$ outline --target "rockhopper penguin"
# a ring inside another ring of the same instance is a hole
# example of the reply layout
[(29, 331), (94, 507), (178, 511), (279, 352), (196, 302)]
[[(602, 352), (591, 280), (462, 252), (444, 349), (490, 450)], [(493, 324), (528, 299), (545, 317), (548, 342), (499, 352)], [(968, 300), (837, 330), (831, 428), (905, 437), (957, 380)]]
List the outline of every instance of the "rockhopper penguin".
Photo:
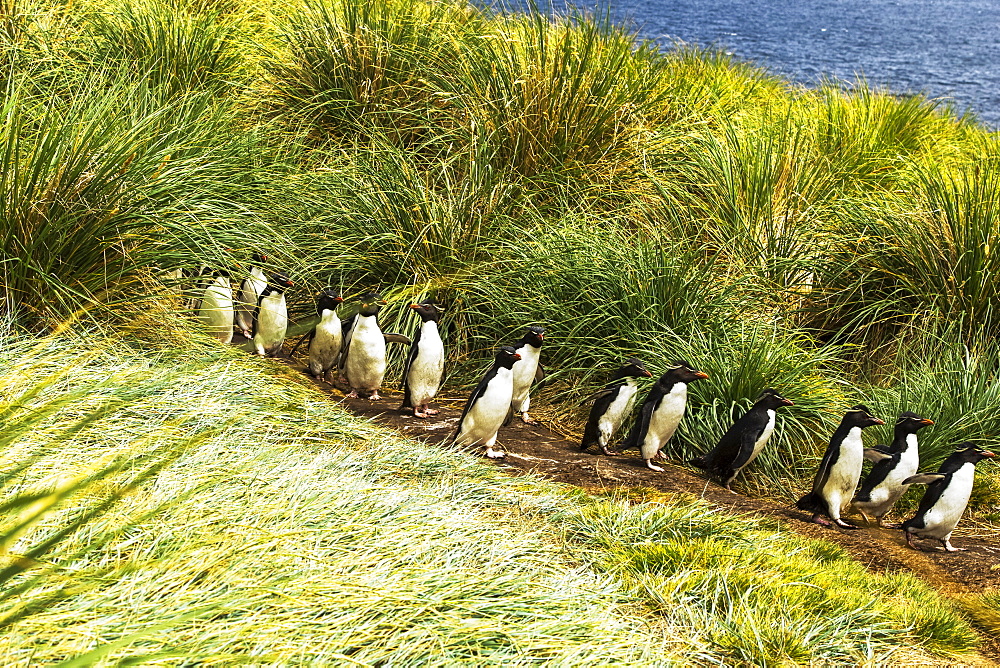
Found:
[(826, 514), (839, 527), (849, 529), (859, 528), (840, 520), (841, 511), (853, 496), (861, 473), (864, 456), (864, 448), (861, 434), (864, 427), (885, 424), (882, 420), (872, 416), (868, 408), (858, 404), (847, 412), (833, 435), (816, 474), (811, 492), (798, 500), (796, 507), (813, 513), (811, 521), (826, 526), (832, 525), (821, 517)]
[(919, 466), (917, 431), (935, 423), (912, 412), (902, 412), (895, 425), (893, 441), (888, 448), (871, 448), (864, 451), (865, 458), (876, 462), (853, 499), (853, 505), (870, 524), (872, 515), (881, 528), (884, 516), (890, 511), (895, 503), (908, 489), (909, 485), (903, 484), (903, 480), (916, 474)]
[(512, 346), (503, 346), (497, 350), (494, 362), (474, 390), (466, 404), (453, 438), (454, 444), (460, 447), (466, 446), (483, 445), (486, 449), (485, 455), (490, 458), (503, 458), (505, 453), (492, 449), (496, 443), (498, 431), (507, 417), (510, 409), (513, 390), (513, 375), (512, 368), (521, 358)]
[(228, 273), (220, 271), (214, 274), (197, 299), (197, 308), (198, 318), (207, 326), (209, 333), (223, 343), (231, 343), (233, 336), (233, 330), (234, 314), (232, 289)]
[(597, 394), (586, 424), (580, 449), (584, 450), (596, 444), (605, 455), (617, 454), (609, 450), (609, 443), (631, 409), (637, 394), (637, 378), (651, 377), (651, 374), (640, 360), (631, 357), (615, 372), (609, 384)]
[(721, 483), (727, 490), (731, 490), (731, 483), (741, 470), (754, 461), (768, 441), (774, 430), (777, 409), (784, 406), (793, 406), (793, 402), (783, 397), (774, 390), (769, 388), (758, 397), (753, 406), (728, 429), (714, 448), (705, 455), (691, 459), (690, 463), (718, 477)]
[(337, 312), (339, 305), (343, 302), (343, 298), (335, 289), (328, 287), (321, 292), (317, 300), (317, 310), (320, 320), (311, 334), (309, 346), (309, 368), (312, 375), (318, 380), (325, 380), (332, 384), (334, 380), (331, 376), (332, 370), (337, 366), (342, 345), (342, 326)]
[(288, 324), (287, 307), (284, 292), (286, 288), (293, 286), (293, 282), (284, 274), (275, 272), (270, 275), (270, 280), (258, 298), (257, 305), (253, 315), (251, 336), (254, 350), (259, 356), (274, 356), (280, 351), (284, 342)]
[(381, 399), (378, 393), (386, 371), (386, 342), (410, 343), (409, 338), (398, 334), (388, 334), (381, 331), (377, 317), (382, 305), (386, 303), (378, 294), (370, 292), (361, 297), (360, 309), (353, 319), (348, 322), (341, 355), (344, 374), (351, 389), (348, 398), (358, 398), (358, 391), (368, 393), (370, 401), (376, 401)]
[(238, 291), (235, 304), (235, 322), (241, 333), (247, 338), (251, 338), (251, 332), (253, 325), (253, 315), (260, 296), (267, 284), (267, 279), (264, 272), (259, 265), (266, 261), (266, 256), (255, 252), (253, 258), (254, 265), (250, 269), (249, 275), (243, 279)]
[(515, 349), (520, 358), (513, 368), (513, 394), (511, 406), (513, 411), (520, 412), (522, 421), (529, 424), (534, 424), (528, 413), (530, 406), (530, 387), (535, 380), (540, 380), (544, 373), (539, 363), (540, 349), (543, 343), (545, 330), (539, 326), (531, 326), (516, 345)]
[(430, 415), (436, 415), (439, 411), (429, 408), (430, 401), (435, 397), (440, 385), (444, 369), (444, 347), (438, 328), (441, 309), (430, 300), (409, 306), (421, 317), (421, 324), (411, 344), (402, 379), (404, 394), (402, 409), (412, 409), (415, 417), (424, 418)]
[(964, 512), (971, 494), (976, 463), (982, 459), (994, 457), (994, 453), (981, 449), (967, 442), (959, 445), (957, 450), (943, 462), (937, 473), (927, 473), (915, 475), (904, 480), (903, 484), (928, 484), (915, 516), (902, 524), (907, 543), (913, 549), (919, 549), (912, 541), (913, 537), (938, 539), (947, 552), (961, 551), (965, 548), (956, 548), (949, 543), (952, 532)]
[(694, 370), (688, 362), (681, 360), (663, 374), (651, 389), (640, 409), (632, 428), (622, 448), (638, 448), (647, 467), (652, 470), (662, 472), (663, 468), (653, 464), (652, 460), (657, 456), (662, 457), (661, 450), (675, 432), (685, 413), (688, 383), (709, 377), (703, 372)]

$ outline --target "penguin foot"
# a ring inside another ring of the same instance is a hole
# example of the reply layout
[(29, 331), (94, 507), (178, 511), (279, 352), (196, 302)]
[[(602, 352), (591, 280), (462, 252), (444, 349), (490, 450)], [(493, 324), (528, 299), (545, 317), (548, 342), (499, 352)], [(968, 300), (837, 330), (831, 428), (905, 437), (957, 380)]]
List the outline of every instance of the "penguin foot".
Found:
[(951, 552), (967, 551), (967, 548), (959, 548), (955, 547), (951, 544), (950, 540), (943, 540), (941, 541), (945, 551)]
[(651, 460), (644, 460), (647, 467), (651, 470), (658, 472), (664, 472), (665, 470), (664, 468), (654, 465)]
[(839, 519), (835, 519), (834, 523), (837, 527), (850, 530), (856, 530), (860, 528), (860, 527), (851, 524)]
[(352, 389), (350, 393), (346, 395), (345, 394), (345, 398), (359, 398), (359, 396), (356, 389)]
[(819, 514), (814, 514), (810, 521), (819, 525), (827, 527), (832, 527), (833, 525), (832, 523), (826, 520)]
[(911, 532), (903, 530), (905, 535), (908, 547), (918, 551), (923, 551), (921, 548), (913, 543), (913, 535)]
[(372, 401), (379, 401), (383, 398), (378, 394), (378, 390), (373, 390), (369, 396), (369, 400)]
[(536, 425), (539, 423), (535, 420), (529, 417), (528, 413), (525, 412), (521, 414), (521, 419), (523, 423), (531, 425)]
[(426, 419), (429, 415), (425, 412), (419, 412), (415, 409), (412, 415), (417, 418)]
[(423, 413), (428, 416), (438, 415), (440, 411), (437, 409), (433, 409), (429, 407), (426, 403), (423, 408)]
[(601, 446), (601, 450), (605, 455), (610, 456), (615, 456), (619, 454), (618, 452), (611, 450), (607, 447)]
[(487, 447), (485, 454), (486, 457), (493, 459), (500, 459), (505, 457), (505, 452), (495, 450), (491, 447)]

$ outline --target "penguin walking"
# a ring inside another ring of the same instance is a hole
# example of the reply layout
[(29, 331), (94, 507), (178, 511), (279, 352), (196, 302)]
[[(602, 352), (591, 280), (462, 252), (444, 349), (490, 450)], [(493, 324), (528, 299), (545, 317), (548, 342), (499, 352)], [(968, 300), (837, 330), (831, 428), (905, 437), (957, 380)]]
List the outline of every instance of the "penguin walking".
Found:
[(718, 477), (724, 488), (731, 491), (731, 484), (740, 471), (754, 461), (772, 435), (775, 425), (777, 409), (784, 406), (793, 406), (793, 402), (781, 396), (775, 389), (767, 388), (756, 400), (752, 407), (729, 428), (714, 448), (704, 455), (691, 459), (690, 463)]
[(994, 453), (982, 449), (966, 441), (943, 462), (937, 473), (927, 473), (915, 475), (903, 480), (904, 484), (928, 484), (915, 516), (902, 524), (908, 546), (914, 549), (921, 549), (912, 543), (913, 537), (937, 539), (949, 553), (966, 549), (952, 546), (950, 540), (952, 532), (963, 514), (971, 494), (976, 463), (985, 458), (995, 457)]
[(796, 505), (799, 509), (813, 512), (812, 522), (826, 526), (832, 525), (821, 517), (826, 514), (836, 526), (847, 529), (858, 529), (840, 518), (841, 511), (852, 497), (861, 474), (864, 452), (861, 429), (885, 423), (881, 420), (872, 416), (868, 408), (862, 405), (857, 405), (848, 410), (832, 436), (814, 480), (812, 491), (798, 500)]
[(432, 300), (409, 306), (421, 317), (421, 324), (411, 344), (402, 379), (404, 398), (401, 409), (412, 409), (415, 417), (422, 418), (438, 414), (437, 410), (429, 408), (430, 401), (435, 397), (441, 383), (444, 369), (444, 348), (438, 327), (441, 310)]
[(654, 471), (663, 472), (663, 468), (653, 464), (652, 459), (663, 456), (660, 451), (673, 435), (685, 413), (688, 384), (697, 380), (708, 378), (707, 374), (693, 369), (689, 362), (679, 360), (660, 377), (650, 391), (641, 407), (634, 424), (622, 448), (638, 448), (647, 467)]
[(344, 374), (351, 389), (348, 398), (357, 398), (359, 391), (367, 393), (371, 401), (376, 401), (381, 399), (378, 393), (382, 383), (387, 365), (386, 352), (386, 342), (410, 343), (410, 339), (402, 335), (382, 333), (376, 316), (385, 302), (378, 294), (369, 292), (361, 297), (361, 305), (359, 311), (348, 323), (341, 356)]
[(513, 369), (514, 386), (511, 406), (513, 411), (520, 412), (522, 421), (528, 424), (535, 424), (535, 421), (531, 419), (528, 412), (530, 407), (530, 387), (535, 380), (540, 380), (545, 373), (539, 363), (540, 349), (543, 343), (545, 330), (539, 326), (531, 326), (520, 340), (515, 347), (520, 359), (515, 365)]
[(631, 357), (614, 374), (608, 385), (597, 394), (586, 424), (580, 450), (585, 450), (596, 444), (605, 455), (615, 455), (608, 447), (611, 439), (620, 426), (634, 403), (638, 389), (636, 379), (652, 375), (640, 360)]
[(453, 437), (453, 443), (459, 447), (481, 445), (485, 446), (487, 458), (504, 458), (505, 452), (494, 450), (498, 432), (509, 414), (514, 387), (512, 369), (521, 357), (512, 346), (503, 346), (498, 349), (493, 363), (472, 393), (466, 404)]
[(902, 412), (895, 425), (893, 441), (887, 449), (879, 448), (865, 449), (865, 458), (875, 462), (874, 466), (861, 485), (853, 500), (853, 505), (870, 525), (873, 516), (879, 527), (883, 526), (882, 519), (909, 487), (903, 480), (916, 474), (919, 466), (917, 431), (935, 423), (912, 412)]
[(253, 326), (253, 317), (260, 295), (266, 287), (268, 282), (263, 270), (259, 265), (266, 261), (267, 257), (259, 253), (253, 253), (253, 260), (254, 264), (250, 269), (249, 275), (243, 279), (237, 293), (235, 308), (235, 319), (236, 325), (245, 338), (251, 338), (251, 333)]
[(253, 315), (251, 337), (254, 351), (261, 356), (275, 356), (281, 349), (284, 341), (288, 323), (287, 308), (284, 292), (288, 287), (293, 287), (293, 283), (286, 275), (279, 273), (272, 273), (269, 281), (260, 295)]
[(233, 305), (233, 294), (228, 273), (222, 271), (218, 271), (208, 279), (197, 299), (197, 311), (198, 317), (206, 326), (210, 334), (223, 343), (231, 343), (233, 336), (234, 310)]
[(327, 287), (321, 292), (317, 300), (317, 310), (320, 320), (310, 335), (309, 351), (309, 368), (312, 375), (318, 380), (325, 380), (332, 384), (331, 372), (338, 362), (343, 340), (342, 325), (337, 312), (339, 305), (343, 302), (343, 298), (335, 289)]

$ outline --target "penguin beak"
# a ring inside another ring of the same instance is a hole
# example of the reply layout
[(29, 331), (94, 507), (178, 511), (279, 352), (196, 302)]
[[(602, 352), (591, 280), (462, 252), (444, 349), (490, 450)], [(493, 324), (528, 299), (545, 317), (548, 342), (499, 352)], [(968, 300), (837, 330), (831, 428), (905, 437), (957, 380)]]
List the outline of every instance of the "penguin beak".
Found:
[(408, 307), (411, 309), (419, 309), (421, 305), (417, 304), (412, 304)]
[(708, 374), (704, 372), (700, 371), (696, 371), (694, 374), (695, 378), (701, 379), (705, 379), (709, 378)]
[(513, 356), (513, 360), (518, 361), (522, 359), (522, 356), (519, 354), (515, 353)]
[(934, 425), (934, 423), (932, 420), (928, 419), (925, 418), (920, 421), (920, 424), (927, 426)]
[(988, 451), (982, 451), (982, 456), (991, 458), (995, 457), (995, 453)]
[(886, 423), (882, 420), (874, 417), (871, 419), (873, 420), (872, 424), (875, 425), (883, 425)]
[(344, 300), (342, 296), (338, 296), (333, 300), (337, 303), (342, 303)]
[(383, 304), (381, 305), (387, 304), (387, 300), (383, 299), (381, 299), (376, 302), (379, 304)]
[(651, 372), (645, 369), (642, 369), (643, 373), (644, 373), (644, 377), (652, 377), (652, 376)]
[(784, 405), (789, 406), (793, 406), (795, 405), (793, 401), (786, 399), (783, 401), (785, 402)]

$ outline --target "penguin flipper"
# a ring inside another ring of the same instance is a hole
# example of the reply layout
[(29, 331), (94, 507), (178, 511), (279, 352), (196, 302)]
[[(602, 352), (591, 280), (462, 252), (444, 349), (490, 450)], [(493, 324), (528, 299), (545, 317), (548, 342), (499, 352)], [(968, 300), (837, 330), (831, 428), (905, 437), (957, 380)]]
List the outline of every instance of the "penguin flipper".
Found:
[(659, 400), (659, 397), (648, 397), (639, 410), (634, 423), (627, 437), (622, 445), (622, 449), (639, 448), (641, 443), (648, 431), (652, 415)]
[(804, 511), (816, 513), (827, 513), (827, 505), (820, 495), (815, 492), (810, 492), (799, 499), (796, 503), (796, 507)]
[(383, 333), (383, 337), (387, 343), (400, 343), (408, 345), (411, 344), (411, 339), (404, 335), (396, 333)]
[(878, 462), (892, 458), (892, 455), (881, 448), (876, 447), (874, 448), (864, 448), (864, 458), (873, 462)]
[(406, 391), (407, 395), (407, 403), (404, 403), (404, 408), (413, 407), (408, 405), (409, 397), (409, 391), (407, 381), (409, 371), (417, 356), (419, 349), (419, 344), (421, 337), (421, 330), (419, 326), (410, 346), (401, 378), (401, 383), (400, 387)]
[(536, 367), (536, 370), (534, 376), (534, 381), (539, 382), (543, 380), (547, 376), (547, 372), (544, 367), (540, 362)]
[(513, 404), (511, 404), (508, 409), (508, 411), (503, 423), (502, 422), (502, 426), (508, 426), (512, 423), (515, 413), (513, 406)]
[(945, 478), (947, 474), (935, 473), (922, 473), (907, 478), (902, 481), (902, 484), (908, 485), (909, 484), (929, 484)]

